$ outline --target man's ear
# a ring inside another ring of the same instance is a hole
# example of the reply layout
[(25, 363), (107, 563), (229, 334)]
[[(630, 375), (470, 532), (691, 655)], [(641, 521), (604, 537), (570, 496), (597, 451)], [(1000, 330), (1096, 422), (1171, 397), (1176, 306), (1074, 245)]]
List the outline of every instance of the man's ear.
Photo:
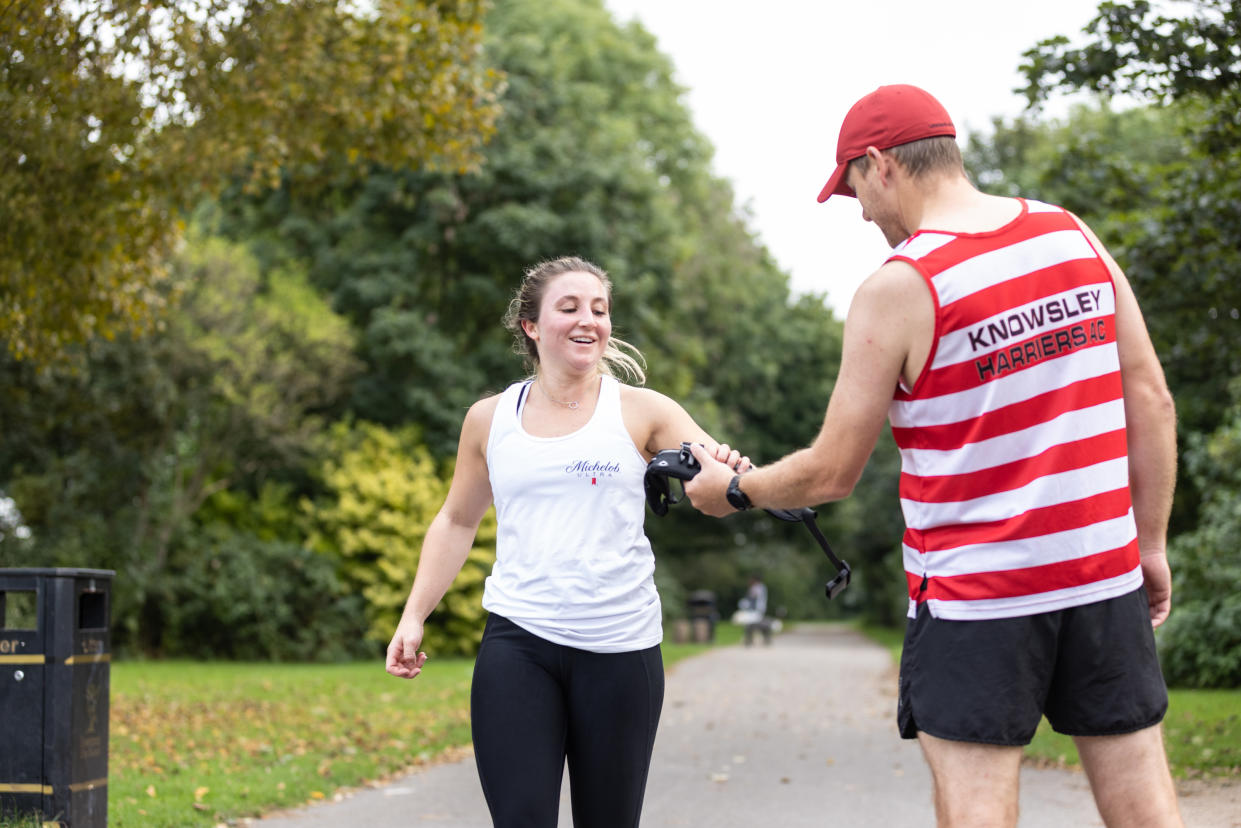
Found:
[(892, 171), (892, 159), (874, 146), (868, 146), (866, 150), (866, 155), (870, 163), (875, 169), (879, 177), (880, 182), (886, 185), (889, 183)]

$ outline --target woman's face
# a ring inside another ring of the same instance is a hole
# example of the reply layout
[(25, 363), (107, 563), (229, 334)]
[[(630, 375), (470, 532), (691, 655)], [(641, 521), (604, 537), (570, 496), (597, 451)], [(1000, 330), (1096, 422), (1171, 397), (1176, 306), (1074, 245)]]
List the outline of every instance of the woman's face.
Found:
[(611, 323), (607, 292), (602, 282), (592, 273), (573, 271), (556, 277), (546, 285), (540, 306), (537, 322), (523, 321), (523, 326), (528, 336), (535, 341), (541, 365), (561, 365), (574, 370), (583, 371), (595, 368), (601, 360), (611, 333)]

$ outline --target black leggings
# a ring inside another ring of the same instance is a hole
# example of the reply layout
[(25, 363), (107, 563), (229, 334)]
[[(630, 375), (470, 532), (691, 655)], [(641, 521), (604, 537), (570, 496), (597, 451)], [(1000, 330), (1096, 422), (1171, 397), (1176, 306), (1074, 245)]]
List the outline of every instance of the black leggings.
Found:
[(632, 828), (638, 825), (652, 751), (663, 699), (664, 679), (660, 646), (633, 652), (600, 654), (551, 643), (521, 628), (505, 618), (494, 614), (488, 618), (474, 671), (471, 692), (472, 731), (476, 764), (495, 828), (547, 828), (557, 823), (561, 785), (566, 758), (568, 763), (574, 827), (579, 828)]

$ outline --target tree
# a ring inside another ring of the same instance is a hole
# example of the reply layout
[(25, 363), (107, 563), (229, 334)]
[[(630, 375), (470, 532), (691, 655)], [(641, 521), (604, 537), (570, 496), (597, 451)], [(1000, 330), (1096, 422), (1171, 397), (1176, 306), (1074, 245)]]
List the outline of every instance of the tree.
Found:
[(1185, 134), (1201, 115), (1195, 107), (1112, 107), (1105, 99), (1073, 106), (1062, 120), (1040, 120), (1031, 113), (1011, 119), (993, 119), (990, 132), (970, 134), (964, 154), (967, 170), (985, 191), (999, 195), (1030, 197), (1060, 205), (1085, 218), (1098, 231), (1117, 242), (1122, 234), (1112, 230), (1120, 223), (1133, 223), (1135, 217), (1151, 217), (1162, 205), (1162, 192), (1192, 156)]
[[(499, 76), (482, 65), (480, 50), (484, 0), (380, 0), (360, 4), (296, 0), (110, 0), (102, 3), (10, 2), (0, 13), (0, 321), (10, 354), (44, 362), (92, 336), (150, 330), (165, 307), (162, 265), (176, 240), (181, 212), (203, 193), (215, 192), (234, 176), (253, 189), (269, 186), (282, 169), (348, 178), (376, 162), (395, 167), (470, 168), (478, 163), (480, 146), (493, 129)], [(300, 177), (303, 187), (321, 183)]]
[(499, 6), (488, 19), (487, 54), (507, 79), (502, 116), (479, 169), (462, 175), (377, 169), (364, 181), (310, 195), (289, 186), (256, 199), (236, 191), (225, 198), (227, 232), (259, 240), (270, 262), (288, 258), (307, 263), (313, 282), (331, 294), (334, 307), (354, 321), (369, 370), (355, 385), (355, 416), (392, 427), (416, 421), (436, 456), (451, 455), (463, 412), (482, 392), (499, 390), (521, 370), (511, 351), (511, 336), (498, 325), (523, 269), (543, 258), (575, 253), (599, 262), (612, 274), (618, 333), (649, 354), (649, 385), (682, 400), (707, 427), (767, 458), (802, 444), (817, 431), (839, 351), (839, 325), (816, 297), (794, 307), (787, 281), (737, 209), (731, 188), (710, 170), (711, 147), (693, 125), (668, 61), (641, 26), (618, 27), (598, 0), (513, 1)]
[(1064, 36), (1043, 41), (1025, 54), (1026, 95), (1034, 106), (1060, 89), (1093, 89), (1107, 94), (1126, 93), (1159, 107), (1160, 116), (1181, 121), (1186, 151), (1180, 162), (1164, 169), (1151, 194), (1152, 208), (1104, 241), (1114, 245), (1148, 314), (1151, 333), (1177, 395), (1183, 432), (1215, 429), (1231, 401), (1221, 377), (1241, 374), (1241, 282), (1232, 277), (1241, 266), (1241, 173), (1241, 6), (1230, 0), (1203, 0), (1170, 7), (1188, 12), (1182, 17), (1159, 13), (1145, 0), (1124, 3), (1102, 2), (1098, 16), (1086, 27), (1087, 43), (1073, 48)]
[[(1058, 36), (1042, 41), (1023, 55), (1028, 61), (1020, 67), (1028, 82), (1024, 91), (1031, 105), (1037, 105), (1056, 90), (1090, 89), (1106, 95), (1127, 94), (1158, 102), (1196, 97), (1223, 105), (1235, 100), (1241, 88), (1241, 7), (1233, 0), (1179, 0), (1165, 5), (1171, 11), (1187, 11), (1185, 15), (1163, 14), (1148, 0), (1130, 0), (1126, 2), (1102, 2), (1094, 19), (1082, 30), (1090, 39), (1084, 46), (1072, 47), (1068, 37)], [(1219, 125), (1221, 130), (1235, 134), (1241, 126), (1235, 105)]]
[[(185, 247), (168, 267), (176, 297), (164, 329), (144, 339), (93, 340), (76, 363), (44, 369), (9, 358), (1, 360), (7, 392), (0, 400), (0, 419), (6, 427), (0, 450), (1, 486), (17, 503), (32, 536), (15, 549), (6, 541), (0, 548), (8, 563), (110, 567), (126, 573), (115, 589), (118, 643), (159, 651), (175, 593), (174, 574), (186, 562), (177, 558), (199, 528), (202, 508), (228, 489), (263, 499), (266, 483), (298, 481), (302, 468), (318, 461), (316, 441), (325, 417), (336, 412), (357, 366), (352, 354), (353, 336), (346, 322), (332, 312), (296, 269), (262, 271), (241, 246), (191, 231)], [(287, 543), (301, 538), (286, 535), (261, 539), (287, 546), (246, 545), (258, 554), (290, 559)]]

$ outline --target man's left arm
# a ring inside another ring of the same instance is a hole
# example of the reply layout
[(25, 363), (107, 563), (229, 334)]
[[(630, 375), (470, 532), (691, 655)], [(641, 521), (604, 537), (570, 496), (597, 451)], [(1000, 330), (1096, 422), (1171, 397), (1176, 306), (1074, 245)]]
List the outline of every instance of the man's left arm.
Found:
[(1111, 273), (1116, 295), (1115, 326), (1124, 397), (1130, 488), (1144, 579), (1147, 590), (1152, 626), (1158, 626), (1168, 617), (1171, 607), (1171, 574), (1166, 554), (1167, 530), (1175, 486), (1177, 458), (1175, 412), (1174, 402), (1133, 291), (1124, 273), (1087, 226), (1078, 219), (1079, 224), (1095, 246)]

